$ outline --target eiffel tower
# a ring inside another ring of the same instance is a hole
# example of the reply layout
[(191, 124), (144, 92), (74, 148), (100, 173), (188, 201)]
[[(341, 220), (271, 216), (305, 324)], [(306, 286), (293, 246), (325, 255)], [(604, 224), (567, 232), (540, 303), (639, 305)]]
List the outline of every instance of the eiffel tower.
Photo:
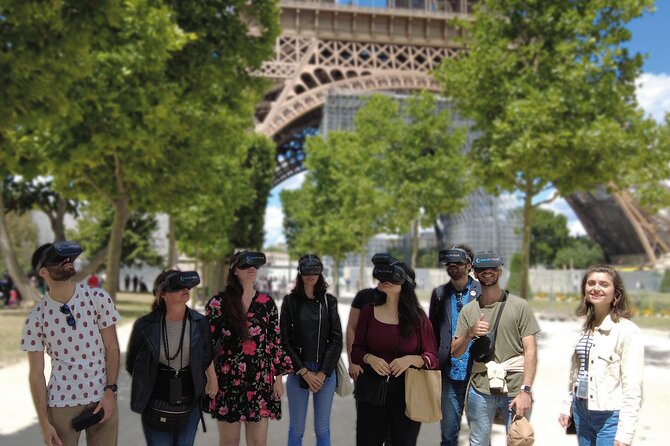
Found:
[[(306, 136), (317, 133), (322, 117), (322, 110), (328, 95), (339, 92), (409, 91), (426, 90), (441, 93), (441, 85), (429, 75), (444, 59), (458, 54), (461, 49), (456, 40), (460, 32), (454, 25), (454, 19), (470, 20), (475, 0), (280, 0), (280, 24), (282, 31), (276, 42), (274, 57), (263, 64), (260, 74), (274, 83), (256, 110), (256, 131), (273, 138), (277, 146), (276, 158), (275, 185), (304, 170), (304, 141)], [(590, 193), (578, 193), (566, 198), (591, 238), (601, 245), (609, 262), (621, 264), (655, 263), (660, 256), (670, 252), (670, 220), (661, 216), (653, 215), (640, 208), (629, 194), (610, 194), (601, 190)]]

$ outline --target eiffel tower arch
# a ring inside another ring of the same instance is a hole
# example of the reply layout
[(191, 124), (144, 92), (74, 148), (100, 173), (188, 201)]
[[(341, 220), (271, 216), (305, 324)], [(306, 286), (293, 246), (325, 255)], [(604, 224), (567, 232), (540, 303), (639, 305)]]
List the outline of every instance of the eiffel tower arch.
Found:
[[(280, 0), (280, 24), (282, 31), (276, 42), (274, 56), (263, 64), (258, 74), (272, 81), (273, 85), (256, 109), (256, 131), (273, 138), (277, 146), (274, 186), (304, 170), (304, 137), (318, 133), (323, 107), (329, 94), (340, 92), (408, 91), (427, 90), (439, 93), (442, 87), (430, 74), (445, 58), (454, 57), (461, 49), (456, 40), (460, 36), (453, 19), (470, 20), (472, 9), (477, 0), (325, 0)], [(670, 252), (670, 220), (645, 212), (628, 194), (608, 194), (602, 191), (579, 193), (566, 198), (590, 237), (599, 244), (610, 262), (625, 264), (654, 263), (660, 257)], [(362, 6), (358, 3), (385, 5), (378, 7)]]

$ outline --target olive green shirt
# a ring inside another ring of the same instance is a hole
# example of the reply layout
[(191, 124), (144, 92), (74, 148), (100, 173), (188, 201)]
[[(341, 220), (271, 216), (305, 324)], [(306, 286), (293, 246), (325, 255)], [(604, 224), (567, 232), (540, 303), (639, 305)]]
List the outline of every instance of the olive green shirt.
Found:
[[(511, 358), (524, 354), (522, 338), (526, 336), (534, 335), (540, 331), (538, 323), (528, 304), (524, 299), (510, 294), (500, 319), (496, 337), (494, 358), (495, 362), (501, 363)], [(475, 324), (483, 313), (492, 331), (499, 310), (502, 304), (501, 300), (489, 305), (481, 306), (479, 300), (475, 300), (464, 306), (459, 316), (455, 337), (460, 338), (466, 336), (467, 329)], [(520, 388), (523, 383), (523, 372), (508, 372), (506, 379), (508, 390), (507, 396), (515, 396), (520, 392)], [(473, 372), (472, 383), (476, 391), (490, 396), (489, 382), (486, 371), (478, 373)]]

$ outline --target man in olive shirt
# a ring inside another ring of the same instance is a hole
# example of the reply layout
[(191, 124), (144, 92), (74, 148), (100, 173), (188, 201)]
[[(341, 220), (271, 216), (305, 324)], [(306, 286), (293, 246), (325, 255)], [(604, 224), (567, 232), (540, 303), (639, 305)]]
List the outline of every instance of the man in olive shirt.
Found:
[[(503, 258), (493, 253), (480, 253), (475, 256), (473, 264), (475, 274), (481, 285), (482, 293), (480, 297), (464, 306), (460, 314), (451, 349), (454, 357), (461, 357), (472, 340), (485, 336), (493, 328), (498, 314), (502, 310), (495, 338), (495, 350), (492, 357), (483, 362), (474, 361), (472, 379), (467, 398), (466, 413), (470, 428), (470, 446), (489, 446), (491, 429), (496, 410), (501, 409), (506, 419), (508, 429), (515, 413), (520, 416), (529, 416), (532, 404), (531, 388), (534, 380), (537, 363), (535, 335), (540, 331), (539, 326), (526, 301), (518, 297), (509, 294), (499, 286), (499, 280), (502, 274)], [(504, 380), (489, 379), (497, 375), (491, 372), (497, 369), (503, 369), (507, 372)]]

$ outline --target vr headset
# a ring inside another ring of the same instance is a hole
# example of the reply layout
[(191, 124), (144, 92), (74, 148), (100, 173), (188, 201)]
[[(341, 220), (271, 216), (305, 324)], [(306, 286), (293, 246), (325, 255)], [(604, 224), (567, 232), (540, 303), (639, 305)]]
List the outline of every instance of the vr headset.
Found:
[(251, 267), (259, 268), (266, 263), (266, 257), (264, 253), (260, 252), (242, 252), (230, 266), (231, 271), (236, 268), (239, 269), (247, 269)]
[(159, 284), (155, 294), (159, 294), (163, 291), (174, 292), (186, 288), (190, 290), (200, 283), (200, 279), (199, 274), (195, 271), (186, 271), (184, 272), (174, 272), (168, 275), (163, 282)]
[(494, 253), (490, 252), (477, 253), (473, 262), (473, 266), (475, 270), (480, 269), (487, 269), (491, 268), (496, 269), (504, 265), (504, 261), (503, 257)]
[(450, 263), (463, 264), (468, 264), (472, 262), (469, 254), (464, 250), (460, 248), (452, 247), (451, 249), (439, 251), (439, 260), (440, 264), (445, 265)]
[(319, 258), (313, 255), (307, 255), (299, 261), (298, 268), (297, 268), (301, 276), (310, 275), (320, 275), (323, 271), (323, 265)]
[(84, 251), (77, 242), (71, 241), (61, 241), (55, 243), (47, 249), (45, 249), (35, 267), (35, 271), (39, 271), (42, 266), (48, 266), (57, 265), (68, 259), (72, 262)]
[(387, 253), (378, 253), (371, 258), (374, 265), (373, 274), (373, 278), (374, 278), (381, 282), (388, 282), (397, 285), (401, 285), (408, 281), (412, 285), (414, 282), (400, 265), (397, 259)]

